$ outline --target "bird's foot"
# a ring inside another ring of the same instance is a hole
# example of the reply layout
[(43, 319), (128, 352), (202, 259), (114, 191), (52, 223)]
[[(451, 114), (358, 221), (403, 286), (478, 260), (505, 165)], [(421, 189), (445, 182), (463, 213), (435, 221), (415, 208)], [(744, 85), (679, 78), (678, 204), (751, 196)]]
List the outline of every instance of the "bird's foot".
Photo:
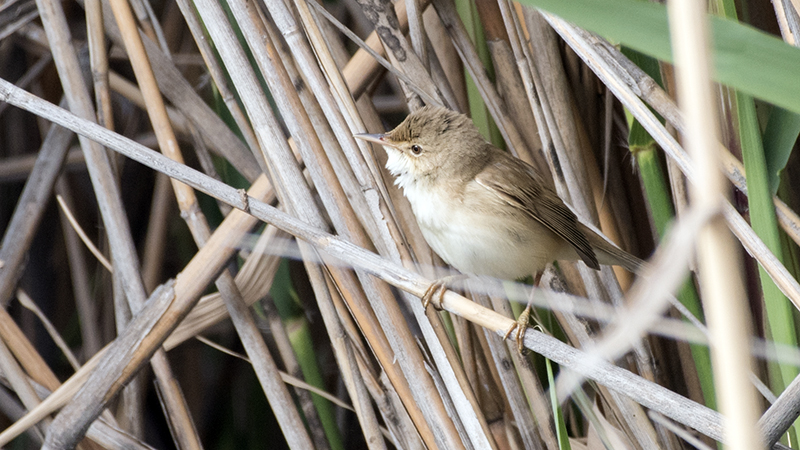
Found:
[[(455, 275), (446, 276), (434, 281), (426, 290), (421, 298), (423, 307), (426, 310), (431, 303), (438, 312), (443, 309), (441, 305), (446, 290), (452, 286), (454, 282), (459, 281), (467, 277), (467, 276), (463, 274)], [(437, 297), (436, 302), (433, 301), (434, 297)]]
[(507, 331), (504, 336), (504, 339), (508, 339), (512, 333), (516, 330), (516, 335), (515, 339), (517, 344), (518, 353), (522, 354), (524, 349), (524, 337), (528, 327), (529, 327), (529, 320), (531, 308), (530, 304), (528, 304), (516, 321)]

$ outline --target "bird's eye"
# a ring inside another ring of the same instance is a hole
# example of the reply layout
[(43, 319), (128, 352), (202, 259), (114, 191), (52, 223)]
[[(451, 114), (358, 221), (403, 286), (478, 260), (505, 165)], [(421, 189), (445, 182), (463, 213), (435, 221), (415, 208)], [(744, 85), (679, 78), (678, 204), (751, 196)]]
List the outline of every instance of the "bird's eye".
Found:
[(422, 152), (422, 147), (418, 145), (415, 144), (411, 146), (411, 151), (413, 154), (417, 156), (421, 154)]

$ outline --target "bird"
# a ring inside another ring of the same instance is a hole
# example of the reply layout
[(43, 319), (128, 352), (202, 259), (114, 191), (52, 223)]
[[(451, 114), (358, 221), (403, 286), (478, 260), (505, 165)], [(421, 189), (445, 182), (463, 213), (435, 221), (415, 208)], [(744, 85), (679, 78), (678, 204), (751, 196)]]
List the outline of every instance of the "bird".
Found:
[[(536, 285), (547, 264), (556, 261), (581, 261), (592, 269), (599, 270), (600, 264), (621, 266), (636, 274), (643, 268), (643, 261), (622, 250), (580, 221), (536, 168), (487, 142), (468, 116), (439, 106), (425, 106), (411, 113), (393, 130), (384, 134), (356, 134), (357, 138), (381, 145), (387, 153), (386, 167), (410, 204), (424, 238), (433, 251), (448, 264), (467, 276), (488, 276), (504, 280), (514, 280), (533, 275)], [(529, 304), (517, 322), (506, 334), (506, 339), (516, 328), (518, 348), (521, 352), (530, 309)], [(446, 277), (431, 286), (422, 298), (426, 308), (437, 290), (441, 298), (448, 282), (457, 277)]]

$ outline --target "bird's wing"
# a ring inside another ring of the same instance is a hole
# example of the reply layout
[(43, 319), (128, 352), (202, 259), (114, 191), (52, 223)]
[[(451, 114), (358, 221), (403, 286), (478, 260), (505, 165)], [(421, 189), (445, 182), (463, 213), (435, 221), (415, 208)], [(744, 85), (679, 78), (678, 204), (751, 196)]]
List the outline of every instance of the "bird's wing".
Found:
[(510, 205), (522, 211), (568, 242), (576, 251), (585, 264), (594, 269), (600, 269), (597, 257), (589, 241), (579, 228), (577, 218), (552, 189), (542, 183), (542, 179), (535, 169), (521, 161), (514, 160), (513, 157), (499, 150), (492, 149), (494, 154), (489, 163), (475, 178), (476, 182)]

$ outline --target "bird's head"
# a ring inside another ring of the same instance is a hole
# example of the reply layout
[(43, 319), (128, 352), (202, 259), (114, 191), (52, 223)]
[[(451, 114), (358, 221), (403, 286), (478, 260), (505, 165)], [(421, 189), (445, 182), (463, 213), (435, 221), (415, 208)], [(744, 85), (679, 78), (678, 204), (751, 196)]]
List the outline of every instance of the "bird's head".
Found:
[(407, 183), (427, 179), (432, 181), (441, 176), (451, 179), (454, 174), (464, 172), (465, 165), (470, 164), (484, 153), (486, 142), (476, 127), (467, 116), (441, 107), (427, 106), (412, 113), (399, 125), (393, 130), (384, 134), (359, 134), (354, 137), (382, 145), (386, 149), (388, 156), (386, 167), (397, 179), (397, 184), (403, 186)]

